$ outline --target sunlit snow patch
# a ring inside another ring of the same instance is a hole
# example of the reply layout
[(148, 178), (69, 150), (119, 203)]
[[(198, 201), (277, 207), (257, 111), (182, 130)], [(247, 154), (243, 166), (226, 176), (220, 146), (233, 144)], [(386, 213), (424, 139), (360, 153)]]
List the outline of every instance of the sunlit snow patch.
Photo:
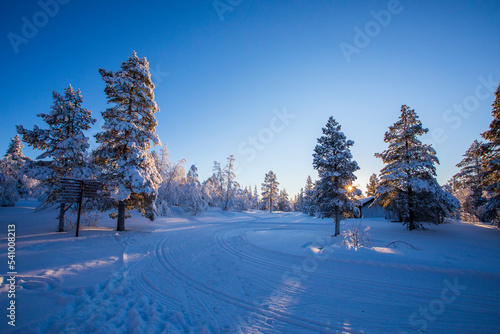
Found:
[(403, 253), (396, 249), (384, 247), (372, 247), (373, 249), (374, 250), (379, 253), (390, 254), (395, 254), (402, 255)]
[(318, 254), (318, 253), (322, 253), (322, 252), (324, 248), (322, 247), (310, 247), (310, 249), (313, 253)]

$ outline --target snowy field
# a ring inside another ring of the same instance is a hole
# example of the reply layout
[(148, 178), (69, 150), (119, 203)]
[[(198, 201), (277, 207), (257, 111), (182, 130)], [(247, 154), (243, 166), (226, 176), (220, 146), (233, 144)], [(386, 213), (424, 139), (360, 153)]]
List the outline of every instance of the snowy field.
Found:
[[(4, 276), (0, 292), (1, 318), (0, 333), (33, 333), (500, 333), (500, 232), (488, 226), (457, 223), (437, 226), (430, 225), (426, 231), (407, 231), (401, 224), (373, 219), (363, 221), (370, 229), (372, 247), (353, 250), (340, 245), (342, 238), (333, 236), (333, 221), (313, 218), (300, 213), (226, 212), (214, 209), (195, 217), (174, 208), (174, 218), (159, 218), (152, 223), (136, 214), (126, 222), (127, 232), (114, 232), (115, 222), (103, 214), (100, 227), (81, 229), (79, 238), (74, 238), (75, 230), (56, 234), (57, 211), (33, 213), (36, 202), (20, 201), (15, 208), (0, 208), (0, 270)], [(8, 326), (7, 309), (9, 304), (7, 278), (7, 227), (10, 223), (16, 225), (16, 327)], [(393, 241), (404, 241), (417, 249), (399, 243), (397, 248), (386, 246)]]

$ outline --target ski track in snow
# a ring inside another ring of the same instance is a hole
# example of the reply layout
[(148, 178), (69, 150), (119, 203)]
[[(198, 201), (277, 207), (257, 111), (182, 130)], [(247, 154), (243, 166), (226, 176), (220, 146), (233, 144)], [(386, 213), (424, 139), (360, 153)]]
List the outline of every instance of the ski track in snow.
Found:
[[(477, 333), (497, 331), (499, 301), (498, 291), (491, 294), (476, 291), (473, 286), (475, 274), (498, 282), (499, 276), (421, 264), (409, 264), (347, 258), (338, 258), (333, 255), (322, 257), (298, 255), (265, 247), (254, 242), (255, 236), (264, 233), (283, 231), (316, 232), (332, 225), (321, 224), (280, 222), (289, 215), (263, 218), (250, 215), (243, 220), (231, 220), (230, 215), (225, 222), (206, 223), (193, 218), (188, 224), (167, 226), (163, 230), (117, 234), (116, 238), (123, 246), (122, 267), (109, 279), (95, 286), (72, 289), (65, 288), (59, 282), (57, 272), (47, 273), (45, 277), (31, 276), (18, 277), (22, 289), (53, 292), (59, 300), (60, 309), (44, 320), (26, 325), (13, 332), (26, 333), (265, 333), (416, 333), (419, 329), (408, 324), (408, 317), (420, 307), (427, 307), (431, 301), (439, 297), (444, 287), (443, 280), (458, 277), (470, 286), (436, 319), (428, 322), (426, 333), (475, 333), (476, 323), (470, 313), (482, 314), (483, 328)], [(409, 272), (429, 279), (428, 284), (419, 285), (406, 279)], [(297, 269), (306, 260), (316, 265), (314, 270)], [(363, 274), (348, 268), (369, 267)], [(384, 275), (394, 275), (395, 279), (387, 280)], [(89, 265), (98, 266), (98, 262)]]

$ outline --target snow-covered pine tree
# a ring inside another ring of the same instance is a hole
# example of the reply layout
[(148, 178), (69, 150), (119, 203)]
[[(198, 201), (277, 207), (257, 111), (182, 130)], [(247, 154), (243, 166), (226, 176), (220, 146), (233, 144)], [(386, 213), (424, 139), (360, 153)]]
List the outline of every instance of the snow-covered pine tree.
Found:
[[(454, 207), (457, 203), (456, 199), (445, 194), (435, 179), (436, 173), (434, 164), (439, 164), (435, 150), (429, 145), (424, 145), (417, 137), (427, 133), (428, 129), (424, 128), (415, 111), (404, 104), (401, 108), (401, 114), (397, 122), (390, 126), (384, 137), (384, 141), (389, 144), (389, 148), (381, 153), (375, 153), (376, 157), (381, 158), (385, 166), (380, 173), (381, 180), (376, 193), (376, 198), (374, 203), (379, 204), (394, 211), (404, 219), (409, 231), (420, 227), (416, 220), (428, 219), (430, 213), (434, 213), (438, 222), (441, 218), (443, 207)], [(451, 201), (444, 206), (439, 205), (445, 198)], [(431, 209), (436, 211), (428, 211)]]
[(255, 185), (254, 188), (253, 196), (252, 207), (253, 209), (257, 209), (259, 207), (260, 201), (258, 192), (257, 187), (257, 185)]
[(252, 208), (252, 205), (254, 201), (253, 196), (251, 184), (247, 187), (246, 186), (244, 191), (248, 201), (248, 208), (247, 210)]
[[(43, 209), (55, 202), (59, 191), (58, 181), (62, 177), (69, 177), (82, 179), (92, 177), (92, 169), (86, 158), (86, 152), (89, 147), (88, 139), (82, 131), (88, 130), (96, 120), (92, 116), (91, 111), (82, 107), (83, 98), (79, 89), (75, 92), (70, 84), (63, 95), (53, 91), (53, 97), (54, 101), (49, 114), (40, 113), (36, 116), (43, 118), (49, 129), (41, 129), (35, 125), (33, 130), (24, 129), (21, 125), (17, 125), (17, 131), (22, 136), (22, 140), (30, 146), (43, 151), (37, 158), (36, 162), (28, 162), (25, 166), (29, 177), (39, 180), (48, 191), (39, 209)], [(64, 232), (64, 215), (68, 208), (65, 204), (61, 202), (59, 217), (59, 232)]]
[(5, 155), (3, 156), (5, 157), (9, 155), (11, 155), (14, 161), (18, 161), (22, 164), (25, 162), (26, 158), (23, 153), (21, 149), (25, 146), (22, 143), (18, 134), (13, 138), (11, 138), (11, 142), (9, 145)]
[(370, 176), (369, 181), (369, 182), (366, 186), (367, 189), (366, 194), (367, 197), (375, 196), (377, 188), (380, 182), (377, 176), (378, 175), (374, 173)]
[(266, 173), (264, 183), (262, 183), (262, 200), (263, 206), (271, 212), (277, 204), (277, 202), (279, 195), (279, 188), (278, 190), (279, 183), (276, 177), (276, 175), (272, 170)]
[(213, 169), (213, 173), (204, 183), (204, 193), (210, 207), (223, 207), (225, 190), (227, 188), (223, 185), (225, 184), (224, 174), (222, 170), (219, 162), (214, 161)]
[(311, 191), (313, 191), (314, 185), (314, 184), (310, 175), (309, 174), (306, 180), (305, 190), (306, 192)]
[(244, 206), (242, 206), (242, 211), (246, 211), (250, 209), (253, 201), (253, 197), (251, 189), (251, 185), (249, 188), (247, 187), (246, 186), (243, 192)]
[(341, 125), (331, 116), (326, 125), (322, 130), (323, 134), (317, 141), (313, 156), (313, 166), (318, 172), (320, 178), (316, 185), (316, 199), (319, 210), (322, 217), (334, 218), (335, 222), (335, 236), (340, 235), (340, 223), (342, 214), (352, 215), (356, 215), (358, 211), (356, 206), (357, 202), (348, 195), (348, 188), (356, 179), (354, 172), (359, 169), (357, 162), (353, 160), (350, 148), (354, 143), (352, 140), (347, 140), (343, 132), (341, 132)]
[(304, 190), (302, 206), (301, 207), (301, 211), (310, 215), (313, 216), (317, 210), (316, 201), (315, 184), (314, 184), (310, 175), (308, 175), (305, 186)]
[(235, 165), (235, 159), (234, 155), (230, 155), (227, 159), (227, 163), (223, 171), (225, 178), (225, 184), (226, 188), (224, 192), (224, 197), (223, 210), (226, 211), (232, 206), (232, 202), (234, 198), (235, 192), (235, 184), (234, 180), (236, 176), (234, 171)]
[(17, 158), (19, 155), (19, 151), (22, 155), (22, 147), (19, 139), (19, 135), (16, 135), (11, 141), (4, 157), (0, 162), (0, 174), (2, 175), (0, 178), (0, 206), (14, 206), (19, 199), (20, 191), (18, 174), (25, 162)]
[(487, 202), (483, 211), (483, 217), (488, 221), (490, 221), (500, 227), (500, 83), (495, 93), (496, 97), (492, 105), (492, 114), (493, 118), (488, 130), (480, 135), (487, 141), (482, 145), (483, 151), (483, 160), (482, 167), (484, 171), (484, 178), (482, 185), (488, 193)]
[(302, 187), (297, 195), (296, 193), (293, 203), (293, 211), (301, 212), (303, 211), (304, 203), (304, 191)]
[(251, 207), (251, 192), (247, 189), (248, 188), (242, 189), (238, 186), (236, 186), (234, 190), (235, 195), (234, 196), (234, 207), (239, 211), (246, 211), (250, 209)]
[(463, 156), (463, 160), (456, 165), (461, 170), (451, 178), (454, 190), (461, 199), (461, 211), (468, 217), (472, 216), (473, 217), (478, 218), (477, 212), (478, 208), (484, 204), (485, 200), (482, 196), (483, 189), (482, 185), (483, 177), (483, 171), (482, 166), (483, 162), (482, 149), (482, 142), (475, 140)]
[(2, 182), (0, 182), (0, 186), (2, 189), (0, 192), (0, 206), (14, 206), (19, 199), (29, 193), (24, 181), (28, 178), (21, 172), (26, 162), (30, 160), (29, 158), (25, 157), (22, 151), (23, 145), (18, 134), (13, 138), (11, 138), (11, 142), (3, 159), (0, 160), (0, 173), (3, 174)]
[(245, 193), (248, 200), (248, 208), (247, 210), (255, 208), (254, 207), (255, 200), (254, 198), (251, 185), (249, 185), (248, 188), (245, 188)]
[(182, 195), (181, 205), (185, 211), (190, 212), (195, 215), (207, 209), (207, 204), (203, 197), (200, 183), (198, 177), (198, 170), (196, 166), (192, 165), (186, 176), (186, 183), (183, 188)]
[(286, 212), (290, 212), (291, 210), (291, 206), (286, 189), (284, 189), (280, 191), (278, 202), (278, 210), (281, 211)]
[(455, 166), (460, 168), (459, 172), (453, 176), (454, 181), (457, 182), (459, 187), (469, 187), (472, 189), (479, 189), (482, 182), (483, 175), (482, 174), (482, 168), (483, 158), (481, 154), (483, 150), (481, 150), (483, 143), (475, 139), (474, 141), (464, 154), (462, 160)]
[(428, 191), (422, 191), (418, 193), (415, 193), (415, 203), (416, 213), (415, 218), (420, 221), (426, 221), (438, 224), (443, 223), (446, 217), (454, 216), (457, 210), (460, 206), (458, 199), (451, 193), (451, 189), (446, 185), (441, 187), (435, 178), (428, 182)]
[(139, 58), (135, 52), (127, 60), (121, 64), (121, 69), (115, 72), (99, 69), (102, 78), (106, 84), (105, 92), (109, 103), (111, 107), (102, 112), (105, 123), (102, 127), (103, 131), (95, 135), (99, 147), (94, 152), (95, 162), (104, 168), (103, 177), (104, 184), (118, 204), (117, 230), (122, 232), (125, 228), (125, 210), (138, 209), (143, 215), (152, 220), (154, 219), (154, 204), (158, 189), (162, 180), (150, 151), (152, 142), (155, 145), (161, 145), (159, 138), (155, 132), (157, 122), (154, 115), (159, 109), (154, 99), (154, 87), (149, 70), (149, 64), (145, 58)]

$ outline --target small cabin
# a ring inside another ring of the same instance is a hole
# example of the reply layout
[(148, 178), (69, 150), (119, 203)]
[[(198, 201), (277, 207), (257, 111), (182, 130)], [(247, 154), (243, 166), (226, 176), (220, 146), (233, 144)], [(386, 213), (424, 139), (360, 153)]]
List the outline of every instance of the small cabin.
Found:
[(360, 217), (369, 218), (383, 218), (392, 220), (396, 220), (398, 219), (397, 215), (393, 212), (389, 210), (384, 209), (381, 205), (372, 205), (376, 197), (372, 196), (365, 198), (357, 200), (360, 202), (360, 206), (358, 207), (360, 211)]

